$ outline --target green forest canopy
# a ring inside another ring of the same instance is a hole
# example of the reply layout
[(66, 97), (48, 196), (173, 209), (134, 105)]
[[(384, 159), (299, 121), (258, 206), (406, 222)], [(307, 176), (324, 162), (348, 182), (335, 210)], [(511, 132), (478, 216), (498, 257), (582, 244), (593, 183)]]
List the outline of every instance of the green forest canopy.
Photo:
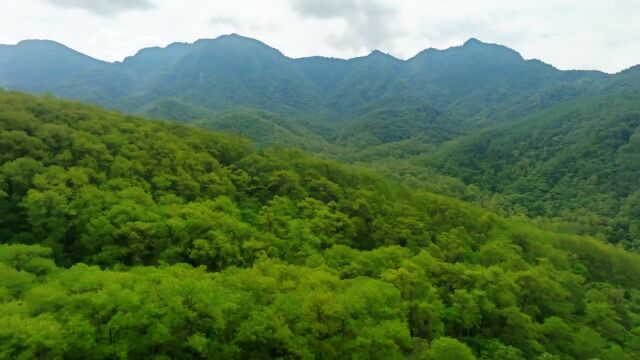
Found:
[(370, 173), (291, 150), (255, 149), (242, 138), (168, 123), (150, 121), (87, 105), (0, 91), (0, 349), (0, 358), (259, 358), (572, 359), (637, 359), (640, 352), (640, 257), (592, 238), (553, 233), (501, 217), (456, 200), (406, 188)]
[(640, 96), (627, 94), (610, 94), (577, 100), (550, 109), (511, 124), (492, 128), (453, 140), (435, 151), (415, 158), (415, 162), (441, 173), (455, 176), (482, 189), (499, 194), (500, 208), (507, 213), (521, 213), (531, 217), (542, 217), (570, 223), (563, 226), (569, 231), (597, 236), (602, 239), (636, 250), (640, 247), (640, 193), (637, 182), (640, 166)]
[(352, 59), (313, 57), (294, 59), (255, 39), (232, 34), (198, 41), (144, 49), (120, 62), (110, 63), (94, 59), (53, 41), (26, 40), (14, 45), (0, 45), (0, 86), (22, 91), (45, 92), (94, 103), (141, 115), (172, 120), (249, 137), (259, 147), (278, 146), (298, 148), (328, 158), (372, 168), (385, 176), (429, 191), (475, 203), (503, 215), (530, 218), (549, 230), (594, 236), (632, 250), (639, 250), (638, 195), (634, 180), (638, 177), (637, 145), (638, 107), (640, 100), (640, 66), (636, 66), (612, 75), (596, 71), (560, 70), (538, 60), (526, 60), (514, 49), (473, 39), (445, 50), (427, 49), (404, 61), (378, 51)]

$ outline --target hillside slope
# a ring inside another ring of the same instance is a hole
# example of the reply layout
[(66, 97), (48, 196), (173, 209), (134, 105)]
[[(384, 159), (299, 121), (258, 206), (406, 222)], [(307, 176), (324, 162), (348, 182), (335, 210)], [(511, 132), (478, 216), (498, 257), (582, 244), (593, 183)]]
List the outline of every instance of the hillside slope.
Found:
[[(77, 71), (54, 79), (44, 77), (37, 84), (30, 69), (44, 66), (37, 63), (51, 57), (51, 47), (41, 46), (24, 68), (10, 70), (14, 79), (9, 81), (0, 77), (0, 86), (38, 92), (47, 91), (63, 96), (92, 102), (134, 113), (174, 119), (177, 112), (166, 106), (167, 100), (180, 105), (181, 112), (207, 119), (220, 112), (249, 108), (267, 111), (288, 117), (312, 119), (316, 124), (307, 128), (331, 139), (354, 119), (388, 110), (413, 112), (410, 124), (427, 123), (436, 131), (444, 133), (455, 127), (458, 133), (498, 123), (511, 121), (525, 113), (540, 110), (587, 93), (610, 77), (606, 74), (590, 71), (561, 71), (539, 61), (525, 60), (513, 49), (472, 39), (461, 46), (443, 50), (427, 49), (405, 62), (376, 50), (366, 56), (346, 60), (317, 57), (293, 59), (259, 41), (233, 34), (213, 39), (202, 39), (190, 44), (175, 43), (163, 48), (147, 48), (119, 63), (105, 64), (88, 72)], [(420, 112), (425, 108), (432, 108), (452, 119), (462, 120), (445, 126)], [(13, 51), (23, 51), (25, 43), (3, 47)], [(0, 63), (14, 62), (0, 51)], [(417, 126), (415, 132), (423, 135), (422, 125)], [(84, 57), (77, 53), (76, 62)]]
[(640, 151), (640, 93), (620, 85), (606, 95), (588, 97), (551, 108), (512, 124), (493, 128), (457, 139), (424, 157), (422, 164), (491, 192), (501, 194), (507, 208), (518, 207), (523, 214), (566, 220), (581, 225), (575, 230), (596, 235), (637, 249), (640, 232), (637, 215), (640, 195), (637, 180), (640, 169), (639, 155)]
[(69, 357), (92, 353), (95, 357), (242, 358), (422, 358), (493, 359), (568, 358), (633, 359), (640, 349), (640, 262), (638, 256), (591, 238), (545, 232), (523, 223), (509, 221), (473, 206), (447, 198), (403, 188), (372, 174), (289, 150), (255, 150), (242, 138), (164, 122), (149, 121), (86, 105), (0, 91), (0, 313), (0, 354), (5, 357)]
[(102, 68), (106, 68), (111, 65), (80, 53), (54, 41), (40, 40), (24, 40), (15, 45), (0, 45), (0, 86), (28, 91), (41, 92), (45, 91), (52, 92), (59, 90), (56, 86), (61, 82), (75, 77), (91, 76), (86, 71), (90, 70), (97, 71)]
[(78, 98), (133, 113), (231, 132), (250, 138), (260, 147), (277, 146), (300, 148), (326, 157), (373, 167), (392, 178), (405, 180), (411, 185), (477, 202), (508, 215), (551, 218), (555, 230), (594, 235), (635, 249), (640, 235), (635, 219), (633, 181), (638, 168), (630, 156), (616, 154), (619, 148), (628, 153), (636, 126), (635, 100), (640, 99), (640, 71), (637, 67), (612, 75), (591, 71), (562, 71), (536, 60), (525, 60), (513, 49), (472, 39), (459, 46), (443, 50), (427, 49), (405, 62), (376, 50), (366, 56), (346, 60), (317, 57), (293, 59), (259, 41), (233, 34), (217, 38), (145, 49), (119, 63), (102, 63), (51, 41), (27, 41), (0, 49), (0, 86), (38, 91), (51, 91), (65, 97)]

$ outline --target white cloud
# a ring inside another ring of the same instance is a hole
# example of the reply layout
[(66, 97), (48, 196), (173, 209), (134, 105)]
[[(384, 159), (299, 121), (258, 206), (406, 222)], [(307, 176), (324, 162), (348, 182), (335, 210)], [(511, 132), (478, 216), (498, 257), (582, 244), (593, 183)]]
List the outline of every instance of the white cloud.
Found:
[(143, 47), (163, 46), (176, 41), (194, 41), (200, 38), (210, 38), (233, 32), (259, 39), (293, 57), (316, 55), (347, 57), (362, 55), (376, 48), (401, 58), (407, 58), (427, 47), (442, 48), (459, 44), (471, 37), (512, 47), (522, 53), (525, 58), (537, 58), (563, 69), (582, 68), (618, 71), (640, 62), (640, 7), (635, 0), (541, 0), (534, 1), (478, 0), (272, 0), (268, 1), (250, 0), (109, 0), (21, 0), (11, 2), (10, 11), (0, 12), (0, 43), (14, 43), (26, 38), (44, 38), (56, 40), (80, 51), (104, 60), (120, 60)]
[(240, 25), (237, 20), (231, 17), (225, 16), (217, 16), (210, 19), (210, 24), (214, 26), (231, 27), (239, 27)]
[(392, 44), (393, 37), (399, 34), (399, 29), (394, 29), (395, 9), (390, 4), (383, 3), (377, 0), (293, 0), (292, 4), (295, 11), (303, 17), (319, 19), (341, 19), (347, 25), (343, 30), (332, 34), (327, 38), (328, 42), (338, 49), (368, 50), (382, 46)]
[(65, 8), (80, 8), (95, 14), (108, 16), (115, 15), (119, 13), (131, 10), (145, 10), (153, 8), (153, 3), (149, 0), (45, 0), (48, 2), (56, 6)]

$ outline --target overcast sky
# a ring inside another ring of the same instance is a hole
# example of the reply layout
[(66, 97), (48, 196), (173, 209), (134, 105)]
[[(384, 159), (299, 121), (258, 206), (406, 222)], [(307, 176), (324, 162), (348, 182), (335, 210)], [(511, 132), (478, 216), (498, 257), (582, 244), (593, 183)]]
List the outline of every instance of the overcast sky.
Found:
[(212, 38), (233, 32), (258, 39), (280, 50), (290, 57), (320, 55), (346, 58), (366, 54), (376, 48), (403, 59), (409, 58), (426, 47), (444, 48), (462, 43), (471, 36), (483, 41), (504, 44), (517, 50), (526, 58), (537, 58), (563, 69), (596, 69), (615, 72), (640, 62), (640, 0), (341, 0), (64, 0), (2, 0), (5, 4), (0, 15), (0, 43), (13, 44), (27, 38), (52, 39), (99, 59), (111, 61), (120, 60), (144, 47), (165, 46), (172, 42), (192, 42), (200, 38)]

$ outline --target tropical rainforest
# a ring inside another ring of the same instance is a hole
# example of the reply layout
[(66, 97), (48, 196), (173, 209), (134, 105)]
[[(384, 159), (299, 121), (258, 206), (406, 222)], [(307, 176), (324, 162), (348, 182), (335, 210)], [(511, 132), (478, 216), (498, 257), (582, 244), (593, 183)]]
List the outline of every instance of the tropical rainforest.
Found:
[(30, 41), (0, 46), (0, 128), (0, 358), (107, 359), (444, 359), (514, 360), (523, 359), (640, 359), (640, 104), (640, 70), (635, 67), (613, 75), (594, 71), (562, 71), (536, 60), (525, 60), (514, 50), (474, 39), (448, 50), (427, 49), (405, 62), (377, 50), (364, 57), (347, 60), (317, 57), (292, 59), (256, 40), (230, 35), (219, 38), (146, 49), (118, 63), (101, 62), (51, 41)]

